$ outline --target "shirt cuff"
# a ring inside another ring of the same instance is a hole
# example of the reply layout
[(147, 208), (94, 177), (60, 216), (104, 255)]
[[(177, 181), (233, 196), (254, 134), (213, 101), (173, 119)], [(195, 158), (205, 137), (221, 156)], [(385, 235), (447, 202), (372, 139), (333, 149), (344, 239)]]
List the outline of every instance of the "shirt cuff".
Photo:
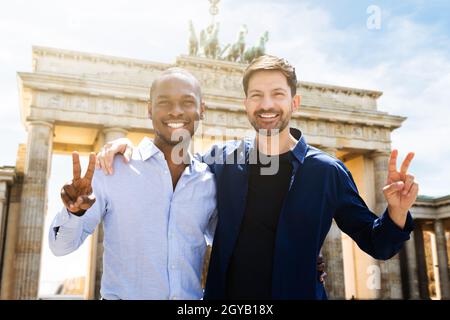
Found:
[(404, 228), (400, 228), (391, 218), (389, 214), (388, 209), (386, 209), (382, 216), (379, 220), (379, 222), (384, 228), (387, 232), (393, 239), (391, 240), (401, 241), (405, 241), (410, 238), (410, 234), (414, 229), (414, 222), (412, 216), (408, 210)]
[(82, 216), (77, 216), (71, 213), (64, 207), (62, 209), (57, 215), (53, 224), (53, 227), (58, 227), (63, 226), (67, 228), (77, 228), (81, 226), (83, 222)]

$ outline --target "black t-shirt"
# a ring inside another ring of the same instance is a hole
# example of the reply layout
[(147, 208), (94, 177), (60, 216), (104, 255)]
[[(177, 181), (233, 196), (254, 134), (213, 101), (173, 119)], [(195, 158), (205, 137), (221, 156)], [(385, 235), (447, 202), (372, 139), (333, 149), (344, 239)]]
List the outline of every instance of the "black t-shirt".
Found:
[(273, 157), (279, 157), (279, 170), (274, 175), (267, 175), (261, 174), (261, 168), (271, 166), (267, 162), (268, 156), (261, 156), (262, 161), (258, 158), (257, 164), (249, 164), (249, 176), (246, 208), (237, 241), (231, 259), (227, 275), (227, 299), (271, 299), (273, 256), (274, 245), (279, 216), (289, 187), (292, 170), (291, 159), (292, 155), (290, 151)]

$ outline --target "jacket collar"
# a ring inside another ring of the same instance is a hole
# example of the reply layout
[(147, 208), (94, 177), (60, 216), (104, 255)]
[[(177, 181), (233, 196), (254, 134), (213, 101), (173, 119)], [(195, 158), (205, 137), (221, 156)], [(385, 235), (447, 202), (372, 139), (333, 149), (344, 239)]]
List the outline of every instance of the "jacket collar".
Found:
[(301, 163), (303, 163), (307, 152), (308, 146), (304, 137), (302, 133), (299, 129), (294, 128), (290, 128), (290, 132), (294, 138), (298, 140), (297, 144), (295, 146), (292, 151), (293, 154), (296, 159)]
[[(299, 129), (294, 128), (290, 128), (290, 134), (297, 140), (298, 140), (296, 144), (292, 150), (291, 150), (294, 157), (299, 163), (303, 164), (307, 152), (308, 146), (304, 137), (302, 133)], [(237, 144), (236, 148), (229, 153), (239, 150), (242, 150), (243, 142), (246, 146), (246, 159), (248, 160), (250, 156), (255, 150), (255, 146), (256, 142), (255, 138), (245, 138), (244, 140)], [(239, 151), (238, 158), (241, 153)]]

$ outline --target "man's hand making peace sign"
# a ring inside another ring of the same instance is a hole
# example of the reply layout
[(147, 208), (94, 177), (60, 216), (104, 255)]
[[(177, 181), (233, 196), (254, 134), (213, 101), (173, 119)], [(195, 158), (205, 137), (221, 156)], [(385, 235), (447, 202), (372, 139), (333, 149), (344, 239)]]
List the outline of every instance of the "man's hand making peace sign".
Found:
[(95, 197), (92, 193), (92, 180), (95, 168), (95, 164), (96, 158), (95, 153), (91, 153), (89, 159), (89, 164), (85, 176), (81, 178), (81, 169), (79, 156), (78, 152), (72, 152), (73, 168), (73, 180), (64, 185), (61, 190), (61, 198), (66, 208), (72, 213), (78, 216), (80, 216), (95, 203)]
[(404, 227), (406, 221), (407, 213), (414, 203), (418, 194), (419, 187), (418, 183), (414, 180), (414, 176), (407, 172), (409, 166), (415, 154), (409, 152), (402, 164), (400, 171), (397, 171), (397, 164), (398, 150), (392, 150), (389, 161), (387, 182), (385, 187), (383, 188), (383, 192), (388, 205), (389, 214), (391, 218), (400, 228)]

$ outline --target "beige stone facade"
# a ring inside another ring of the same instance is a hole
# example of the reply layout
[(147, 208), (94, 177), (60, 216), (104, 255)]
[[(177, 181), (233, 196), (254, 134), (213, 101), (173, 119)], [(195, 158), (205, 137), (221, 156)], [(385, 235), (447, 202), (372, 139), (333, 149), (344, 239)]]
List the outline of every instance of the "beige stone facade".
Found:
[[(33, 299), (37, 297), (41, 247), (44, 215), (46, 211), (48, 177), (53, 153), (66, 153), (76, 150), (85, 153), (98, 150), (106, 141), (119, 137), (127, 137), (137, 144), (143, 136), (152, 136), (152, 126), (147, 114), (147, 103), (151, 81), (163, 70), (174, 65), (188, 69), (200, 80), (207, 109), (206, 116), (193, 147), (194, 151), (203, 151), (214, 142), (227, 138), (239, 138), (253, 132), (247, 119), (242, 102), (243, 96), (241, 80), (245, 64), (188, 56), (179, 56), (173, 65), (49, 48), (33, 47), (33, 72), (18, 72), (22, 121), (28, 132), (27, 151), (24, 164), (20, 203), (15, 214), (11, 214), (6, 238), (10, 241), (8, 263), (4, 263), (2, 281), (2, 298)], [(391, 146), (390, 133), (401, 126), (405, 118), (377, 110), (377, 101), (382, 92), (304, 82), (300, 82), (298, 90), (302, 97), (301, 109), (293, 116), (292, 126), (302, 130), (308, 143), (320, 148), (344, 161), (352, 173), (362, 196), (370, 208), (380, 214), (386, 206), (381, 191), (386, 179), (388, 157)], [(328, 267), (329, 279), (326, 284), (332, 298), (401, 298), (405, 296), (402, 281), (400, 260), (398, 256), (387, 262), (377, 262), (363, 252), (333, 224), (323, 250)], [(102, 259), (102, 231), (99, 227), (95, 234), (91, 254), (89, 275), (86, 280), (87, 298), (97, 298)], [(437, 223), (438, 243), (442, 244), (445, 225)]]

